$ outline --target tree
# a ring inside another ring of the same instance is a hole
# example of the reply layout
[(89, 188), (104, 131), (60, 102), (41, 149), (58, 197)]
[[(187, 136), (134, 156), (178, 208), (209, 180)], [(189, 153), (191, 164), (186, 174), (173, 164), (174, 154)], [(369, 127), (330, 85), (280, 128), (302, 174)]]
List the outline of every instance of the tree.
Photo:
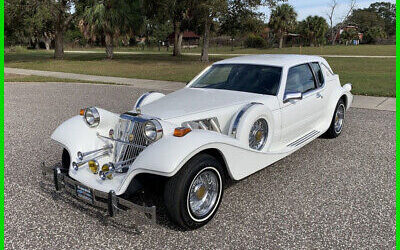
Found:
[(226, 11), (227, 7), (227, 0), (203, 0), (197, 5), (193, 11), (194, 15), (193, 18), (193, 22), (196, 30), (203, 34), (202, 39), (201, 62), (208, 62), (209, 58), (208, 56), (208, 52), (210, 37), (210, 33), (211, 29), (214, 25), (214, 20), (219, 16)]
[(368, 43), (375, 43), (382, 39), (386, 37), (386, 34), (383, 28), (378, 26), (373, 27), (369, 28), (365, 34), (365, 38)]
[(74, 14), (71, 13), (71, 7), (73, 4), (72, 0), (51, 0), (48, 5), (52, 8), (52, 12), (54, 20), (54, 30), (55, 46), (54, 59), (63, 59), (64, 55), (64, 34), (66, 31), (69, 24), (72, 20), (74, 18)]
[(144, 0), (145, 11), (146, 15), (149, 19), (155, 19), (160, 21), (158, 22), (164, 22), (168, 20), (172, 21), (174, 33), (174, 45), (173, 56), (180, 56), (181, 52), (183, 33), (184, 29), (188, 27), (188, 22), (189, 23), (192, 17), (192, 11), (195, 5), (198, 4), (195, 0)]
[(331, 44), (334, 45), (336, 37), (335, 38), (335, 33), (333, 25), (333, 21), (336, 9), (338, 5), (337, 0), (331, 0), (331, 2), (329, 8), (330, 8), (328, 13), (327, 14), (329, 20), (331, 35)]
[(279, 48), (283, 48), (283, 39), (286, 33), (290, 32), (289, 31), (294, 29), (296, 25), (296, 22), (297, 14), (292, 6), (287, 4), (282, 4), (273, 9), (271, 13), (269, 25), (273, 30), (275, 34), (279, 37)]
[(375, 31), (382, 30), (386, 34), (390, 36), (395, 35), (395, 31), (396, 19), (395, 15), (396, 7), (394, 4), (382, 2), (377, 2), (372, 4), (367, 8), (354, 10), (352, 14), (347, 18), (346, 22), (352, 24), (356, 25), (359, 29), (359, 31), (364, 33), (368, 32), (368, 30), (373, 28), (375, 30), (370, 34), (377, 32)]
[(53, 11), (52, 6), (52, 1), (48, 0), (27, 0), (23, 1), (7, 0), (5, 3), (5, 10), (4, 14), (5, 18), (5, 41), (7, 45), (20, 44), (26, 44), (31, 43), (31, 45), (37, 48), (39, 47), (39, 42), (43, 40), (48, 50), (50, 46), (50, 43), (54, 36), (54, 20), (52, 14)]
[(46, 50), (49, 50), (51, 42), (54, 38), (54, 20), (51, 13), (52, 9), (53, 8), (49, 8), (51, 2), (47, 0), (37, 1), (37, 4), (33, 10), (33, 15), (25, 19), (26, 24), (26, 28), (31, 35), (35, 42), (36, 48), (40, 47), (39, 46), (39, 41), (43, 40)]
[(389, 2), (377, 2), (370, 5), (369, 10), (375, 13), (383, 20), (384, 24), (384, 29), (387, 34), (387, 35), (391, 36), (396, 34), (396, 5)]
[(365, 33), (366, 32), (371, 28), (376, 26), (382, 28), (383, 30), (385, 25), (383, 19), (380, 17), (375, 13), (367, 9), (355, 9), (352, 14), (347, 20), (347, 23), (350, 24), (357, 26), (359, 32)]
[(337, 31), (335, 37), (339, 36), (341, 31), (346, 23), (346, 21), (352, 13), (354, 9), (356, 6), (356, 0), (349, 0), (348, 7), (348, 9), (345, 15), (341, 20), (336, 26), (337, 27)]
[(107, 59), (113, 59), (113, 50), (115, 42), (121, 36), (132, 34), (136, 31), (138, 31), (143, 22), (142, 17), (140, 2), (139, 0), (132, 1), (130, 0), (96, 0), (93, 5), (86, 8), (80, 23), (80, 27), (87, 38), (101, 39), (103, 36), (105, 40)]
[(325, 37), (325, 35), (328, 29), (328, 25), (326, 21), (323, 17), (317, 16), (309, 16), (299, 24), (300, 33), (305, 37), (307, 38), (311, 46), (319, 45), (323, 44)]
[(261, 5), (263, 2), (248, 0), (249, 1), (241, 0), (228, 0), (228, 8), (219, 19), (221, 25), (220, 28), (220, 33), (230, 35), (232, 42), (232, 51), (234, 44), (233, 42), (239, 34), (251, 33), (255, 31), (261, 26), (256, 24), (262, 24), (261, 17), (261, 13), (256, 12), (256, 7)]

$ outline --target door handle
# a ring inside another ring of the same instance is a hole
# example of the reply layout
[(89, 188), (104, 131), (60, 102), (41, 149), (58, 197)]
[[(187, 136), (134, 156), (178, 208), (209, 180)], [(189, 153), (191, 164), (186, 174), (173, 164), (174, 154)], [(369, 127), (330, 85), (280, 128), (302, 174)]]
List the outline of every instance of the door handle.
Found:
[(323, 97), (319, 92), (318, 94), (317, 92), (316, 97), (319, 98), (323, 99)]

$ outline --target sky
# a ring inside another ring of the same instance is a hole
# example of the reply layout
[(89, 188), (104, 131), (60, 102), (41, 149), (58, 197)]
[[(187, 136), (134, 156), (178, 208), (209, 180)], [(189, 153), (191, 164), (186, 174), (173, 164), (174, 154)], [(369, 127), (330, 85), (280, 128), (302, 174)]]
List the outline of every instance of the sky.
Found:
[[(323, 17), (327, 19), (327, 14), (331, 0), (289, 0), (285, 2), (293, 6), (298, 15), (298, 21), (305, 19), (308, 15), (318, 15)], [(348, 10), (350, 0), (337, 0), (338, 4), (335, 15), (334, 24), (340, 22), (346, 14)], [(371, 3), (384, 1), (387, 2), (396, 3), (396, 0), (356, 0), (356, 9), (360, 8), (364, 8), (368, 7)], [(268, 21), (270, 13), (269, 8), (263, 7), (258, 10), (266, 15), (266, 21)]]

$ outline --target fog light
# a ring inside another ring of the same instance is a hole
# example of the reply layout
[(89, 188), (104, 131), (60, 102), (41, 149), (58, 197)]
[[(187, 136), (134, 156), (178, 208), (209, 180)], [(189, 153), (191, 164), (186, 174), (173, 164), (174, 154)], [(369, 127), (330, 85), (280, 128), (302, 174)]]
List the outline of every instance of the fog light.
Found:
[(111, 164), (104, 164), (102, 167), (101, 171), (99, 173), (100, 178), (103, 180), (108, 179), (112, 179), (112, 171), (114, 170), (114, 166)]
[(89, 169), (90, 169), (92, 173), (97, 174), (99, 170), (99, 163), (95, 160), (90, 160), (88, 163)]

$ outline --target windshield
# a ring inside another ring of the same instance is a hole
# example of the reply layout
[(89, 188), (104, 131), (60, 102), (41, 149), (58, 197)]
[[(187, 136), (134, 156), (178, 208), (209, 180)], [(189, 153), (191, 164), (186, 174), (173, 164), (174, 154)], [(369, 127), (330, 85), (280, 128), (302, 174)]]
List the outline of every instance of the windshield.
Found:
[(282, 68), (278, 67), (260, 65), (240, 64), (218, 64), (213, 66), (201, 76), (192, 83), (190, 87), (195, 88), (204, 88), (221, 89), (238, 91), (247, 92), (270, 95), (276, 95), (278, 91), (281, 75)]

